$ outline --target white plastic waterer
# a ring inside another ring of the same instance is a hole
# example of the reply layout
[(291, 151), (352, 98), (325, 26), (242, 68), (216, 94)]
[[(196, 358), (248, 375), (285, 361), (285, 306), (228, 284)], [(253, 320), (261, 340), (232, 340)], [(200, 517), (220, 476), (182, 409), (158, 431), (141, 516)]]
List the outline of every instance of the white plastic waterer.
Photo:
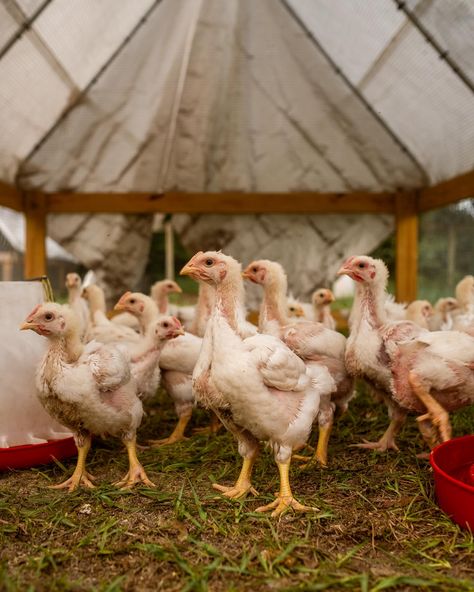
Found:
[(48, 415), (41, 405), (36, 395), (35, 378), (36, 370), (47, 348), (47, 340), (31, 331), (20, 331), (20, 326), (34, 307), (45, 300), (42, 282), (0, 282), (0, 449), (21, 445), (43, 443), (49, 440), (68, 438), (72, 434)]

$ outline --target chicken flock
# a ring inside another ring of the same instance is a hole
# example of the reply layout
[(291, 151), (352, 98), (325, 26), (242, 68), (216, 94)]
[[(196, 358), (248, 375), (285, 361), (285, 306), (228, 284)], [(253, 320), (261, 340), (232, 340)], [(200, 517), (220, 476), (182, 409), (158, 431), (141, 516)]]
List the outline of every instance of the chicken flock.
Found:
[[(288, 509), (310, 511), (293, 496), (289, 476), (291, 459), (305, 459), (327, 466), (329, 438), (336, 419), (346, 411), (354, 393), (354, 379), (363, 379), (370, 387), (376, 399), (385, 401), (391, 421), (378, 442), (362, 442), (357, 446), (381, 451), (397, 449), (396, 436), (409, 413), (415, 413), (422, 436), (430, 448), (452, 436), (448, 412), (474, 403), (474, 276), (466, 276), (456, 287), (456, 297), (442, 298), (432, 307), (428, 301), (416, 301), (406, 306), (395, 303), (387, 293), (388, 270), (382, 261), (366, 256), (348, 257), (338, 272), (355, 280), (355, 297), (349, 320), (349, 337), (336, 330), (336, 322), (331, 313), (332, 292), (324, 287), (314, 292), (311, 303), (302, 303), (287, 294), (287, 277), (281, 264), (267, 260), (252, 261), (244, 270), (237, 260), (220, 252), (210, 251), (195, 254), (180, 272), (200, 284), (196, 307), (172, 307), (167, 296), (182, 289), (168, 279), (153, 284), (150, 295), (127, 292), (116, 303), (113, 316), (107, 314), (103, 290), (93, 283), (83, 287), (78, 274), (67, 274), (68, 304), (45, 303), (37, 306), (21, 326), (47, 338), (50, 345), (37, 371), (38, 397), (48, 413), (72, 431), (79, 453), (73, 476), (55, 487), (73, 490), (80, 486), (93, 487), (93, 478), (86, 469), (86, 459), (93, 435), (120, 437), (128, 451), (129, 471), (116, 485), (127, 488), (139, 483), (154, 487), (138, 459), (136, 440), (144, 409), (161, 384), (173, 401), (178, 421), (170, 436), (148, 441), (150, 447), (168, 446), (183, 439), (195, 404), (210, 411), (210, 426), (205, 430), (212, 434), (223, 425), (234, 436), (243, 465), (234, 485), (212, 484), (228, 499), (257, 493), (252, 484), (252, 470), (263, 442), (271, 448), (279, 471), (281, 486), (273, 502), (256, 510), (277, 516)], [(261, 286), (263, 294), (257, 327), (246, 320), (244, 280)], [(318, 426), (318, 441), (312, 458), (297, 454), (306, 446), (313, 427)]]

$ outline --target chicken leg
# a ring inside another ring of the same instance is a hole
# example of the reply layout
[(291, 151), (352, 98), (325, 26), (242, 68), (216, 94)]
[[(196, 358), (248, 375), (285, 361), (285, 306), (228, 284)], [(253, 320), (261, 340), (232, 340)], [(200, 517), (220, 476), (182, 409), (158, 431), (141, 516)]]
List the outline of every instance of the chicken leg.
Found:
[(418, 418), (419, 423), (429, 418), (439, 432), (442, 442), (448, 441), (451, 437), (452, 430), (449, 419), (449, 415), (443, 407), (432, 397), (415, 372), (411, 371), (408, 376), (408, 380), (415, 394), (424, 405), (426, 408), (428, 413)]
[(129, 461), (129, 470), (123, 479), (114, 484), (124, 489), (129, 488), (138, 483), (142, 483), (150, 487), (155, 487), (155, 484), (148, 478), (144, 469), (138, 459), (136, 452), (136, 438), (135, 436), (131, 439), (124, 439), (123, 441), (127, 449)]
[(306, 461), (306, 464), (300, 465), (302, 469), (314, 462), (318, 463), (323, 467), (327, 467), (328, 448), (329, 440), (333, 425), (332, 420), (331, 422), (319, 427), (319, 431), (317, 447), (312, 456), (307, 456), (295, 454), (292, 455), (292, 460)]
[(250, 480), (253, 467), (257, 454), (244, 458), (240, 474), (236, 482), (233, 486), (224, 486), (216, 483), (212, 484), (213, 488), (223, 493), (224, 496), (233, 499), (237, 499), (243, 497), (250, 491), (251, 494), (257, 496), (258, 492), (253, 487)]
[(66, 489), (70, 492), (74, 491), (81, 484), (89, 488), (93, 488), (95, 487), (91, 481), (94, 477), (86, 471), (85, 465), (88, 452), (91, 446), (91, 436), (89, 435), (81, 437), (82, 445), (78, 444), (76, 439), (76, 443), (78, 450), (78, 456), (76, 466), (72, 476), (65, 481), (57, 485), (49, 486), (52, 489)]
[(148, 440), (148, 444), (149, 444), (151, 448), (158, 448), (162, 446), (172, 444), (188, 439), (184, 434), (187, 426), (191, 418), (192, 414), (192, 409), (183, 414), (179, 417), (178, 422), (173, 431), (167, 438), (155, 440)]
[(193, 434), (205, 435), (208, 434), (210, 435), (218, 433), (222, 426), (221, 422), (215, 413), (211, 411), (210, 413), (211, 415), (210, 422), (208, 426), (200, 428), (193, 428)]
[(386, 402), (391, 420), (387, 429), (381, 438), (376, 442), (371, 442), (364, 439), (363, 443), (351, 445), (355, 447), (375, 450), (379, 452), (386, 452), (389, 448), (398, 452), (399, 450), (395, 440), (397, 434), (398, 434), (404, 423), (406, 418), (407, 412), (403, 410), (394, 402), (384, 397), (385, 402)]
[(289, 475), (290, 461), (284, 463), (280, 462), (277, 462), (280, 475), (280, 490), (276, 499), (269, 504), (257, 508), (255, 512), (266, 512), (272, 510), (271, 517), (277, 517), (290, 508), (301, 512), (314, 511), (318, 511), (318, 508), (305, 506), (298, 502), (293, 496), (289, 480)]

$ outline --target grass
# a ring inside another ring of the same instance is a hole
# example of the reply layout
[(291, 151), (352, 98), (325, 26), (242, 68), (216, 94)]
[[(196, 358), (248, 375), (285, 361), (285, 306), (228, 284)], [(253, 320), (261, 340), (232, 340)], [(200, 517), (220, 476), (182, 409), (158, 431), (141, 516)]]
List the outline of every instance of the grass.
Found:
[[(142, 461), (158, 488), (138, 488), (132, 492), (119, 491), (110, 484), (126, 472), (126, 458), (118, 441), (95, 441), (88, 466), (100, 484), (95, 490), (80, 490), (68, 495), (64, 491), (50, 490), (45, 486), (58, 482), (71, 472), (74, 460), (34, 469), (3, 474), (0, 479), (0, 591), (87, 591), (108, 592), (157, 590), (176, 591), (278, 591), (355, 590), (374, 592), (385, 590), (424, 590), (463, 591), (474, 590), (474, 540), (472, 534), (460, 529), (441, 513), (434, 501), (431, 471), (427, 462), (415, 457), (423, 448), (413, 418), (407, 424), (400, 439), (401, 453), (380, 454), (348, 447), (363, 437), (374, 439), (386, 428), (386, 413), (363, 393), (354, 401), (348, 414), (338, 422), (330, 445), (331, 467), (325, 470), (314, 467), (303, 470), (295, 465), (291, 473), (295, 495), (305, 504), (319, 507), (319, 511), (309, 514), (286, 513), (279, 521), (253, 511), (277, 489), (277, 473), (268, 450), (264, 450), (255, 471), (254, 482), (261, 496), (238, 502), (226, 501), (210, 488), (213, 481), (232, 483), (238, 472), (234, 442), (226, 432), (213, 437), (197, 436), (175, 446), (141, 452)], [(169, 434), (175, 417), (168, 399), (162, 393), (149, 413), (139, 434), (141, 438)], [(473, 432), (473, 413), (467, 410), (453, 417), (457, 435)], [(203, 425), (208, 421), (205, 413), (197, 409), (193, 423)]]

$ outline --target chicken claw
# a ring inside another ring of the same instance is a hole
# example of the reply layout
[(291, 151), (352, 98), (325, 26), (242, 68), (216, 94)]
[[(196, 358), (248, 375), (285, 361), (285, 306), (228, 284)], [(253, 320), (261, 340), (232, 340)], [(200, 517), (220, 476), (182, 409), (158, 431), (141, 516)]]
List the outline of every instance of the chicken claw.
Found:
[(89, 435), (84, 437), (83, 445), (77, 445), (78, 451), (78, 456), (75, 469), (71, 477), (58, 485), (48, 486), (51, 489), (67, 489), (71, 492), (78, 488), (80, 483), (89, 488), (95, 488), (91, 481), (96, 478), (86, 471), (86, 458), (91, 445), (91, 437)]
[(197, 428), (193, 428), (193, 434), (199, 435), (203, 435), (210, 434), (210, 435), (215, 434), (219, 432), (222, 426), (222, 424), (216, 415), (212, 411), (211, 419), (209, 425), (205, 427)]
[(253, 495), (257, 496), (258, 492), (252, 487), (250, 479), (255, 460), (255, 456), (251, 456), (249, 457), (244, 457), (240, 474), (234, 486), (225, 486), (215, 483), (211, 486), (215, 489), (222, 492), (225, 497), (232, 499), (237, 499), (243, 497), (249, 492)]
[(150, 487), (155, 487), (155, 484), (148, 478), (144, 469), (137, 457), (136, 452), (136, 441), (134, 436), (131, 440), (124, 440), (125, 447), (126, 445), (129, 461), (129, 470), (123, 479), (113, 484), (124, 489), (128, 489), (135, 485), (135, 484), (142, 483)]
[(161, 447), (161, 446), (173, 444), (188, 439), (184, 434), (186, 427), (189, 422), (191, 417), (191, 413), (180, 416), (178, 422), (170, 436), (166, 438), (155, 440), (148, 440), (148, 444), (149, 444), (151, 448)]
[(389, 439), (382, 437), (379, 441), (375, 442), (371, 442), (367, 440), (363, 439), (363, 443), (355, 444), (351, 445), (351, 447), (355, 447), (363, 449), (369, 449), (374, 450), (378, 452), (385, 452), (390, 449), (398, 452), (400, 450), (396, 444), (394, 439)]
[(94, 478), (92, 475), (85, 471), (74, 471), (73, 475), (68, 479), (61, 483), (56, 485), (48, 486), (48, 488), (53, 489), (68, 489), (69, 492), (76, 490), (81, 484), (88, 488), (95, 488), (95, 485), (91, 482)]
[(271, 517), (277, 517), (290, 508), (300, 512), (319, 511), (319, 509), (314, 507), (304, 506), (293, 497), (289, 480), (289, 474), (290, 462), (277, 462), (280, 475), (280, 489), (274, 501), (266, 505), (257, 508), (255, 512), (266, 512), (272, 510)]
[(211, 485), (215, 489), (223, 493), (223, 496), (232, 499), (238, 499), (245, 496), (249, 491), (253, 496), (258, 496), (259, 494), (251, 484), (249, 480), (247, 483), (240, 483), (236, 482), (235, 486), (226, 486), (215, 483)]
[(188, 440), (189, 438), (182, 435), (175, 435), (171, 434), (169, 437), (161, 439), (155, 440), (148, 440), (149, 448), (159, 448), (166, 445), (170, 445), (178, 442)]
[(255, 511), (261, 513), (266, 512), (273, 510), (271, 514), (272, 517), (277, 517), (291, 508), (296, 511), (303, 512), (313, 511), (316, 512), (320, 510), (315, 507), (306, 506), (297, 501), (293, 496), (282, 496), (278, 495), (276, 499), (272, 502), (266, 505), (258, 507)]
[(142, 483), (149, 487), (156, 487), (156, 485), (148, 478), (144, 469), (140, 464), (130, 469), (122, 480), (121, 480), (113, 484), (123, 489), (128, 489), (132, 487), (137, 484)]

